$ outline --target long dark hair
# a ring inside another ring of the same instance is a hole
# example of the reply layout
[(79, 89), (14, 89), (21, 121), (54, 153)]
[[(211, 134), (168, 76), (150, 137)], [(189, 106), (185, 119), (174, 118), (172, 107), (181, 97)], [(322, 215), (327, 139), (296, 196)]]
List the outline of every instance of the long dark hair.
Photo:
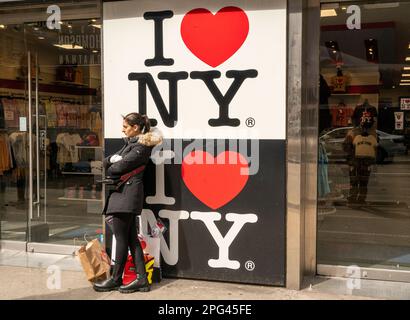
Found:
[(140, 128), (141, 132), (145, 134), (145, 133), (149, 132), (151, 127), (149, 118), (145, 115), (142, 115), (138, 113), (134, 112), (130, 113), (125, 116), (123, 116), (123, 120), (127, 122), (128, 124), (132, 126), (136, 125)]

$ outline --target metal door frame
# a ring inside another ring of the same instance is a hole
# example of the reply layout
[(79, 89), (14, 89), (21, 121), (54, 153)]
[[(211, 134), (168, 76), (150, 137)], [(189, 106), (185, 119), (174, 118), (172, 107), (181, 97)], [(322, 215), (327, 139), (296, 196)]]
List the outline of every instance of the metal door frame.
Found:
[[(287, 77), (288, 81), (287, 106), (287, 188), (286, 265), (286, 288), (299, 290), (307, 285), (303, 282), (317, 275), (336, 277), (347, 277), (347, 266), (317, 264), (317, 172), (319, 92), (319, 57), (320, 35), (320, 9), (321, 3), (337, 2), (349, 2), (353, 0), (288, 0), (288, 48)], [(391, 280), (410, 282), (410, 272), (385, 269), (361, 268), (363, 279)]]
[(320, 0), (288, 0), (288, 63), (287, 124), (287, 222), (286, 237), (287, 246), (286, 259), (287, 263), (286, 280), (286, 288), (300, 290), (303, 286), (304, 277), (316, 275), (316, 245), (317, 189), (317, 150), (319, 90), (318, 82), (319, 72)]

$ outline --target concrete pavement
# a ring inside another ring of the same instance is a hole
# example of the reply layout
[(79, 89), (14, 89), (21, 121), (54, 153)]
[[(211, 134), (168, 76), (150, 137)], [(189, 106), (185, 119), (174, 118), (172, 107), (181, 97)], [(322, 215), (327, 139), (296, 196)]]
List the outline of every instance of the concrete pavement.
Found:
[(335, 300), (380, 298), (410, 299), (410, 283), (407, 287), (401, 283), (367, 282), (362, 282), (362, 289), (351, 291), (347, 289), (346, 279), (332, 279), (315, 277), (306, 283), (305, 289), (297, 291), (274, 287), (207, 281), (180, 279), (163, 279), (159, 284), (153, 284), (152, 289), (149, 293), (122, 294), (118, 292), (98, 293), (94, 291), (82, 272), (79, 261), (75, 257), (67, 256), (20, 252), (8, 250), (0, 250), (0, 299), (21, 299), (42, 300), (46, 299), (59, 300), (135, 300), (249, 300), (314, 300), (318, 299)]
[(2, 285), (0, 289), (0, 299), (62, 300), (156, 300), (257, 300), (330, 299), (357, 299), (361, 297), (325, 293), (307, 290), (297, 291), (271, 287), (204, 281), (177, 279), (164, 279), (159, 283), (153, 285), (149, 293), (122, 294), (118, 292), (96, 293), (80, 271), (61, 271), (61, 288), (53, 287), (53, 280), (44, 268), (30, 268), (10, 266), (0, 266), (0, 281)]

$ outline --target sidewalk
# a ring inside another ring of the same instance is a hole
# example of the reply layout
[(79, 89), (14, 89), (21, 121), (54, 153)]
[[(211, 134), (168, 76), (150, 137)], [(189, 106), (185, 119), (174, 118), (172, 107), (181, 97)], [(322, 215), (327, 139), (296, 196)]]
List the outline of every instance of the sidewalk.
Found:
[[(216, 300), (222, 299), (227, 300), (311, 300), (321, 299), (332, 300), (382, 298), (410, 299), (410, 285), (400, 283), (373, 281), (362, 282), (362, 290), (355, 290), (351, 295), (346, 287), (346, 279), (332, 279), (315, 277), (303, 290), (297, 291), (274, 287), (238, 284), (209, 281), (204, 281), (180, 279), (164, 279), (159, 283), (153, 285), (149, 293), (122, 294), (118, 292), (99, 293), (95, 292), (87, 281), (76, 258), (71, 256), (30, 253), (7, 250), (0, 250), (0, 299), (30, 299), (34, 300), (45, 299), (59, 300), (63, 299), (100, 300), (108, 299), (117, 300)], [(59, 271), (61, 275), (61, 288), (56, 287), (54, 279), (58, 279)]]

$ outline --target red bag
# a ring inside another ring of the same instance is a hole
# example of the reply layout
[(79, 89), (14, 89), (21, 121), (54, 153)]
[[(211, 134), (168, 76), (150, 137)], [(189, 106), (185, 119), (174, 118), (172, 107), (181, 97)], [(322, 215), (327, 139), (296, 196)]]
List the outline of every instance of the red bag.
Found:
[[(130, 283), (136, 279), (135, 265), (132, 258), (132, 255), (129, 255), (127, 259), (124, 271), (123, 278), (123, 285), (126, 285)], [(154, 257), (153, 257), (148, 254), (144, 254), (145, 266), (146, 271), (149, 284), (152, 284), (152, 277), (154, 269), (153, 267), (154, 263)]]

